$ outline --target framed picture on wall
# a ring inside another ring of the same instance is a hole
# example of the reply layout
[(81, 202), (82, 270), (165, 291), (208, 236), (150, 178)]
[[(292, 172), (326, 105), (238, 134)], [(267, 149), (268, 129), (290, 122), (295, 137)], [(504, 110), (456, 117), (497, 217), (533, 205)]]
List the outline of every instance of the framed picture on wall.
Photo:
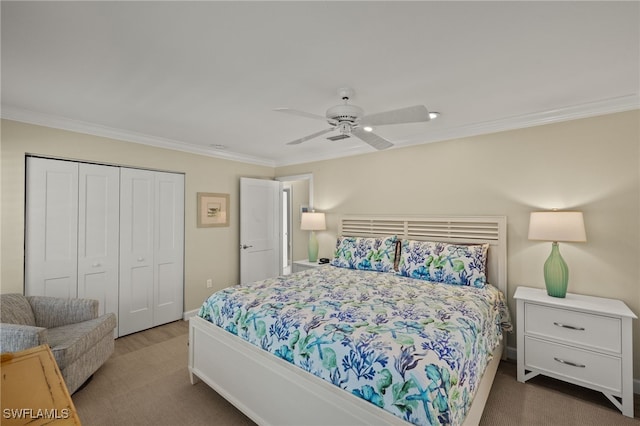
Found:
[(301, 205), (300, 208), (300, 213), (299, 222), (301, 223), (302, 218), (302, 214), (305, 213), (306, 213), (311, 211), (308, 205)]
[(197, 227), (224, 227), (229, 226), (229, 194), (215, 193), (207, 193), (197, 192)]

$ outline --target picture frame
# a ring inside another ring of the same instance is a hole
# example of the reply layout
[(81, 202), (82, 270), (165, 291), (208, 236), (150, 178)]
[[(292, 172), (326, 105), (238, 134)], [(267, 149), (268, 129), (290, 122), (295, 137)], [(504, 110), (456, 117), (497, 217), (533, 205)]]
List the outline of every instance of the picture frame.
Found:
[(201, 228), (206, 227), (225, 227), (229, 226), (229, 194), (221, 193), (211, 193), (197, 192), (197, 227)]
[(300, 209), (299, 224), (301, 224), (302, 218), (302, 214), (305, 213), (309, 212), (311, 211), (308, 205), (299, 205)]

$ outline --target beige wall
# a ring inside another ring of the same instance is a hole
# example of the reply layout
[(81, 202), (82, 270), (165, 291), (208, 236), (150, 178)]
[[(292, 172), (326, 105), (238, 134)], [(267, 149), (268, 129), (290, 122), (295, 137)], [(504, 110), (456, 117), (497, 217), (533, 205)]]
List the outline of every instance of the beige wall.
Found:
[[(331, 257), (335, 242), (336, 214), (401, 214), (506, 215), (508, 219), (509, 299), (513, 317), (516, 313), (512, 295), (518, 285), (543, 287), (542, 266), (550, 251), (550, 243), (527, 241), (528, 214), (533, 210), (554, 208), (583, 210), (588, 242), (561, 245), (561, 251), (570, 268), (569, 291), (622, 299), (637, 315), (640, 311), (640, 111), (628, 112), (380, 152), (334, 160), (315, 162), (275, 169), (210, 158), (7, 121), (2, 121), (1, 228), (2, 235), (1, 292), (23, 291), (24, 154), (29, 153), (181, 172), (186, 174), (185, 310), (195, 309), (211, 291), (204, 286), (206, 278), (213, 277), (215, 290), (238, 282), (238, 196), (240, 176), (266, 177), (314, 173), (314, 208), (328, 213), (328, 231), (318, 233), (321, 257)], [(195, 228), (195, 192), (227, 192), (231, 194), (231, 226), (227, 228)], [(635, 377), (640, 377), (640, 324), (634, 320)], [(515, 347), (515, 336), (510, 336), (509, 345)]]
[[(273, 177), (273, 168), (253, 165), (119, 141), (4, 120), (2, 124), (0, 149), (2, 169), (1, 177), (1, 274), (0, 289), (2, 293), (23, 292), (24, 236), (24, 197), (25, 153), (38, 155), (185, 173), (185, 311), (196, 309), (213, 290), (205, 287), (207, 277), (213, 279), (214, 291), (239, 282), (239, 177)], [(223, 228), (196, 228), (196, 196), (197, 192), (230, 193), (230, 226)]]
[[(560, 249), (570, 268), (569, 292), (622, 299), (636, 314), (640, 314), (640, 157), (639, 110), (579, 120), (417, 146), (339, 159), (278, 168), (277, 175), (314, 173), (314, 204), (317, 210), (327, 212), (328, 230), (318, 234), (321, 256), (330, 256), (334, 246), (337, 214), (482, 215), (506, 215), (508, 222), (508, 257), (509, 303), (515, 319), (515, 306), (512, 297), (517, 286), (544, 287), (543, 264), (551, 250), (550, 243), (527, 241), (529, 212), (540, 209), (574, 209), (583, 210), (588, 242), (561, 244)], [(634, 320), (635, 377), (640, 377), (640, 324)], [(509, 345), (515, 347), (515, 335), (509, 338)]]

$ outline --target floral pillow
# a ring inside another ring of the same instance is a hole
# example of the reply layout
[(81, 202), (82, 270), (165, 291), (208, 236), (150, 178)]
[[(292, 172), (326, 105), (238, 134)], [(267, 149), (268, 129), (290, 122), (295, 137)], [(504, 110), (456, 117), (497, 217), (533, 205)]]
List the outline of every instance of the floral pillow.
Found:
[(370, 270), (382, 272), (391, 272), (395, 271), (394, 266), (397, 236), (393, 236), (381, 238), (347, 237), (341, 236), (337, 238), (336, 251), (330, 265), (344, 268), (364, 270)]
[(471, 245), (457, 245), (448, 243), (410, 240), (403, 240), (398, 268), (398, 275), (436, 282), (482, 288), (486, 283), (486, 263), (489, 244)]

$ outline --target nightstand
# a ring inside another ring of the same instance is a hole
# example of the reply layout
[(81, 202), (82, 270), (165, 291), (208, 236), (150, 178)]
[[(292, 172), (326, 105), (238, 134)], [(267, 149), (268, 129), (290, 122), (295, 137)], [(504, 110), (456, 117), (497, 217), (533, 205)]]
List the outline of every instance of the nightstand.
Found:
[(304, 270), (318, 267), (323, 266), (323, 264), (319, 264), (316, 260), (316, 262), (311, 262), (307, 259), (303, 259), (305, 260), (301, 260), (293, 261), (292, 272), (299, 272)]
[(521, 383), (541, 374), (602, 392), (625, 416), (634, 417), (633, 387), (632, 320), (637, 317), (622, 301), (567, 293), (566, 298), (549, 297), (545, 290), (518, 286), (514, 295), (517, 302), (517, 378)]

